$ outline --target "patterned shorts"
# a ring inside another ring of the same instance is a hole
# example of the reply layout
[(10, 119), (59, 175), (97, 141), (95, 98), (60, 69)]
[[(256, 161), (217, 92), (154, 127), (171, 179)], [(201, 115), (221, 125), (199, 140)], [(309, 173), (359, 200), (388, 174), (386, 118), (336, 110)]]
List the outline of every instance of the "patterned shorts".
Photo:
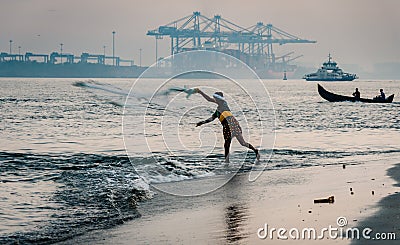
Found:
[(232, 139), (233, 138), (241, 134), (242, 134), (242, 130), (240, 126), (238, 121), (232, 116), (225, 118), (226, 121), (223, 125), (223, 132), (224, 140)]

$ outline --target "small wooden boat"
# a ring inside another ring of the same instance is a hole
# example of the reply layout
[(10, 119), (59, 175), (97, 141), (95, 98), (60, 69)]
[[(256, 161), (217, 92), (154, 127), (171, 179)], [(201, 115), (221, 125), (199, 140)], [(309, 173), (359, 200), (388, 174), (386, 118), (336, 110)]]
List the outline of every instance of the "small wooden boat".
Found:
[(394, 96), (394, 94), (391, 95), (384, 100), (378, 97), (374, 98), (375, 99), (357, 98), (349, 96), (338, 95), (330, 92), (326, 90), (319, 84), (318, 85), (318, 92), (322, 98), (323, 98), (328, 101), (333, 102), (338, 102), (345, 101), (356, 102), (377, 103), (392, 103)]

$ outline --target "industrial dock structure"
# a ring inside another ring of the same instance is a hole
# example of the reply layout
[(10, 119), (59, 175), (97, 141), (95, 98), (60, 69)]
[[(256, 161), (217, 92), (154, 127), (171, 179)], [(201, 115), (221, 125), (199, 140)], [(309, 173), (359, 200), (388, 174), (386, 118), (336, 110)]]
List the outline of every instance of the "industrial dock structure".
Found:
[[(147, 35), (155, 38), (155, 66), (158, 70), (155, 76), (160, 77), (167, 75), (171, 69), (183, 69), (190, 67), (196, 67), (196, 62), (200, 62), (189, 55), (178, 63), (176, 59), (163, 59), (158, 56), (158, 42), (162, 39), (170, 38), (170, 56), (178, 54), (182, 57), (187, 53), (198, 50), (220, 52), (234, 57), (248, 65), (262, 78), (292, 78), (298, 66), (290, 63), (303, 55), (292, 56), (294, 52), (279, 55), (275, 55), (274, 45), (317, 43), (313, 40), (303, 39), (278, 28), (271, 24), (266, 24), (259, 22), (252, 26), (245, 28), (217, 15), (210, 17), (205, 16), (198, 12), (194, 12), (189, 15), (148, 31)], [(10, 53), (0, 52), (0, 76), (21, 77), (137, 77), (148, 67), (136, 66), (133, 60), (125, 60), (114, 55), (114, 38), (115, 32), (113, 32), (113, 55), (83, 53), (79, 56), (69, 53), (62, 53), (62, 43), (60, 52), (53, 52), (49, 54), (41, 54), (30, 52), (23, 54), (13, 54), (11, 47), (12, 40), (10, 40)], [(223, 66), (218, 60), (206, 60), (210, 65)], [(234, 67), (227, 67), (225, 63), (223, 69), (234, 69)]]
[(105, 65), (107, 60), (111, 60), (114, 65), (118, 66), (122, 63), (126, 63), (133, 67), (135, 61), (131, 60), (124, 60), (119, 57), (115, 56), (110, 56), (95, 54), (83, 53), (79, 56), (75, 56), (74, 54), (54, 52), (50, 54), (39, 54), (28, 52), (24, 55), (20, 54), (15, 54), (2, 52), (0, 55), (0, 62), (14, 61), (21, 62), (37, 62), (55, 64), (60, 63), (58, 64), (64, 63), (68, 64), (79, 63), (84, 63), (82, 64), (91, 63), (95, 63)]
[(2, 52), (0, 55), (0, 77), (69, 77), (92, 78), (99, 78), (103, 77), (108, 78), (118, 77), (125, 78), (138, 77), (147, 67), (136, 66), (133, 60), (126, 60), (116, 56), (110, 56), (95, 54), (83, 53), (79, 56), (75, 56), (74, 54), (57, 52), (53, 52), (50, 54), (39, 54), (30, 52), (26, 52), (24, 55), (20, 54), (15, 54)]
[[(222, 52), (233, 56), (242, 61), (257, 72), (260, 77), (267, 78), (282, 78), (286, 73), (290, 78), (298, 67), (288, 63), (302, 56), (290, 57), (294, 52), (290, 52), (284, 55), (276, 56), (273, 49), (274, 45), (309, 43), (316, 43), (316, 41), (299, 38), (270, 24), (266, 24), (259, 22), (252, 26), (245, 28), (228, 20), (221, 17), (221, 15), (215, 15), (212, 17), (203, 16), (200, 12), (192, 12), (194, 13), (147, 32), (147, 35), (155, 37), (156, 43), (156, 65), (160, 62), (158, 55), (158, 40), (168, 37), (170, 40), (170, 51), (171, 55), (196, 50), (206, 50)], [(185, 63), (191, 66), (193, 61), (189, 60)], [(218, 65), (217, 60), (214, 65)]]

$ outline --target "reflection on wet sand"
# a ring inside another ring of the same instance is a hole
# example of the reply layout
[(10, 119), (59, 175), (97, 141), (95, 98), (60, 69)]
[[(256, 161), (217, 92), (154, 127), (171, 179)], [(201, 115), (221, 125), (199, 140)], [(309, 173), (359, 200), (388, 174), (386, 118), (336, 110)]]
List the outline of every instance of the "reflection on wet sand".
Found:
[(230, 244), (236, 244), (245, 243), (250, 234), (248, 230), (248, 224), (249, 214), (248, 201), (245, 197), (245, 187), (244, 183), (248, 183), (247, 180), (247, 175), (243, 174), (240, 174), (235, 176), (225, 185), (223, 190), (224, 194), (224, 200), (226, 204), (224, 208), (223, 213), (224, 229), (221, 236), (225, 243)]
[(249, 233), (247, 232), (245, 228), (248, 217), (248, 208), (242, 203), (237, 203), (230, 205), (225, 208), (225, 221), (226, 225), (225, 232), (225, 237), (226, 241), (230, 244), (239, 242), (244, 239), (249, 237)]

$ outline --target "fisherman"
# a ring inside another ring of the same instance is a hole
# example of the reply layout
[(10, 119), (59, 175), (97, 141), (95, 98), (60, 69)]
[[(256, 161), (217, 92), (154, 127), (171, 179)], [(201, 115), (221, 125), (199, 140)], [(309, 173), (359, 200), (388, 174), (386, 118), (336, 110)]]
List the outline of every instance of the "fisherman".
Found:
[(384, 89), (380, 89), (380, 94), (379, 98), (383, 100), (387, 99), (385, 98), (385, 94), (383, 90)]
[(355, 99), (360, 99), (360, 93), (358, 89), (359, 88), (356, 88), (354, 93), (351, 95), (353, 95)]
[(232, 114), (224, 97), (222, 92), (215, 92), (212, 98), (196, 87), (195, 92), (201, 94), (207, 101), (212, 102), (217, 104), (218, 106), (216, 110), (211, 117), (205, 120), (201, 121), (196, 124), (196, 127), (200, 126), (206, 123), (208, 123), (218, 118), (223, 126), (223, 130), (225, 154), (225, 163), (229, 163), (229, 157), (230, 145), (233, 137), (237, 137), (236, 138), (242, 146), (247, 147), (255, 152), (257, 161), (258, 161), (260, 157), (258, 149), (254, 148), (251, 144), (246, 142), (243, 137), (241, 128), (238, 121), (236, 119)]

